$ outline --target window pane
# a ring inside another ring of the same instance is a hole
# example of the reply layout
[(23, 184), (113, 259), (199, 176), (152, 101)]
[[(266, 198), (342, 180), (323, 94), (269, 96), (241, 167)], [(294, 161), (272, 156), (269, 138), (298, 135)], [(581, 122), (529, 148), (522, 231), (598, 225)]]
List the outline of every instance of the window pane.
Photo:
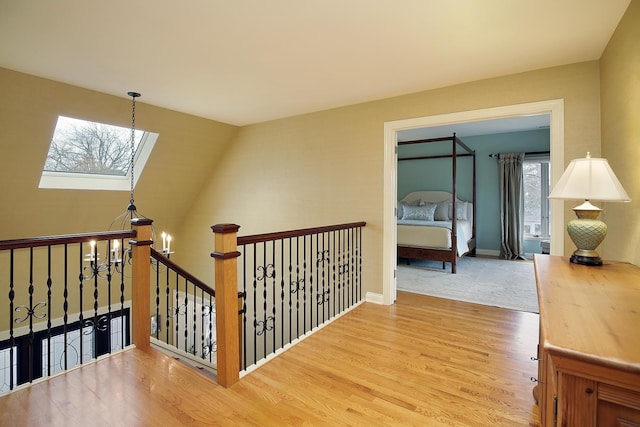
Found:
[(13, 364), (11, 364), (11, 348), (0, 350), (0, 393), (6, 392), (10, 390), (11, 376), (11, 371), (13, 371), (13, 387), (17, 386), (17, 362), (18, 358), (17, 347), (13, 347)]
[(524, 216), (525, 230), (529, 230), (529, 234), (539, 236), (542, 229), (541, 220), (542, 222), (541, 207), (541, 163), (530, 163), (528, 162), (523, 164), (523, 170), (524, 178), (523, 182), (524, 188)]
[[(82, 328), (82, 336), (80, 329), (68, 332), (66, 338), (67, 342), (65, 348), (65, 338), (64, 334), (55, 335), (51, 337), (51, 370), (49, 373), (48, 364), (48, 356), (49, 352), (48, 339), (46, 338), (42, 340), (42, 376), (52, 375), (64, 371), (66, 362), (67, 369), (77, 366), (94, 358), (94, 335), (91, 328)], [(82, 354), (80, 354), (80, 341), (82, 338)]]
[[(131, 159), (131, 130), (127, 128), (59, 116), (44, 167), (44, 171), (123, 176), (127, 175)], [(134, 148), (136, 151), (144, 134), (143, 131), (135, 130)]]

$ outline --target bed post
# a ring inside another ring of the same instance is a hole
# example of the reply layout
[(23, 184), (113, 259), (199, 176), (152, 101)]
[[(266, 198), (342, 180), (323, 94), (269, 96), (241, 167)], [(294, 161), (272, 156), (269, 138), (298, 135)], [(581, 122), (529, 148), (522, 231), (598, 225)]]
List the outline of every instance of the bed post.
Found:
[(472, 186), (473, 214), (472, 233), (473, 247), (471, 251), (471, 255), (475, 257), (476, 255), (476, 226), (477, 198), (476, 187), (477, 183), (476, 176), (476, 155), (474, 150), (473, 153), (473, 178), (472, 182), (473, 182)]
[(452, 273), (456, 274), (457, 254), (457, 208), (456, 204), (457, 196), (457, 185), (456, 181), (457, 171), (457, 139), (455, 131), (452, 137), (452, 196), (451, 205), (452, 209), (451, 242), (451, 252), (452, 250), (451, 265)]

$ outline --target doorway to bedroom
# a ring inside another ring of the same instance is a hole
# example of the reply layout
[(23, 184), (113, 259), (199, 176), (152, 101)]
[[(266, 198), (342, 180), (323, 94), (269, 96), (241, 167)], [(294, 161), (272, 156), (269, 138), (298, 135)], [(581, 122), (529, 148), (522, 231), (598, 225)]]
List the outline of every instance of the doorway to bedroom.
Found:
[[(421, 160), (419, 144), (408, 145), (412, 152), (411, 157), (402, 151), (407, 145), (396, 146), (399, 141), (411, 141), (451, 136), (454, 132), (477, 153), (477, 216), (478, 234), (476, 238), (477, 253), (481, 255), (496, 256), (500, 254), (499, 231), (499, 211), (496, 203), (490, 202), (498, 198), (497, 154), (507, 152), (526, 152), (532, 165), (528, 170), (538, 173), (537, 182), (529, 182), (529, 191), (538, 191), (538, 197), (528, 201), (526, 220), (528, 253), (541, 251), (544, 230), (549, 230), (551, 235), (557, 236), (548, 246), (551, 253), (562, 253), (564, 245), (562, 206), (540, 206), (541, 201), (547, 202), (544, 196), (545, 187), (562, 174), (564, 162), (563, 153), (563, 136), (564, 111), (562, 99), (418, 118), (385, 123), (385, 189), (384, 258), (383, 302), (391, 303), (395, 300), (397, 271), (397, 238), (395, 210), (397, 200), (401, 199), (411, 192), (428, 190), (451, 191), (451, 174), (444, 174), (436, 167), (427, 165), (427, 160)], [(461, 181), (457, 186), (457, 193), (461, 195), (472, 192)], [(462, 175), (469, 175), (471, 168), (460, 162), (458, 168), (462, 170)], [(557, 216), (544, 214), (551, 211), (560, 212)], [(403, 156), (418, 160), (397, 160)], [(548, 179), (540, 178), (546, 172)], [(441, 177), (445, 175), (449, 176), (448, 181)]]

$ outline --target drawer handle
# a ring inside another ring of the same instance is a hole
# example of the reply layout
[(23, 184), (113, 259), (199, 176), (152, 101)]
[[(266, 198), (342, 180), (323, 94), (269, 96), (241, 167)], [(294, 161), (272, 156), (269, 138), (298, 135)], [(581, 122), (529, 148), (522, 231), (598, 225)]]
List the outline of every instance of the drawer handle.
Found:
[(533, 356), (532, 356), (529, 358), (533, 361), (537, 361), (541, 360), (540, 358)]
[(543, 384), (545, 383), (541, 381), (534, 377), (530, 377), (530, 379), (532, 382), (536, 382), (542, 384)]

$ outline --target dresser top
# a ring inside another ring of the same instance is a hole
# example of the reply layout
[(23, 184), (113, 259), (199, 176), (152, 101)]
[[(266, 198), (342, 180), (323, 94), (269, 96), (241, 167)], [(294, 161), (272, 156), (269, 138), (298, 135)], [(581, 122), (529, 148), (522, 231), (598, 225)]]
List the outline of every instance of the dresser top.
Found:
[(606, 262), (600, 267), (573, 264), (565, 257), (542, 255), (535, 255), (534, 260), (540, 312), (540, 323), (544, 339), (541, 344), (550, 352), (640, 374), (640, 269), (632, 264), (619, 262)]

